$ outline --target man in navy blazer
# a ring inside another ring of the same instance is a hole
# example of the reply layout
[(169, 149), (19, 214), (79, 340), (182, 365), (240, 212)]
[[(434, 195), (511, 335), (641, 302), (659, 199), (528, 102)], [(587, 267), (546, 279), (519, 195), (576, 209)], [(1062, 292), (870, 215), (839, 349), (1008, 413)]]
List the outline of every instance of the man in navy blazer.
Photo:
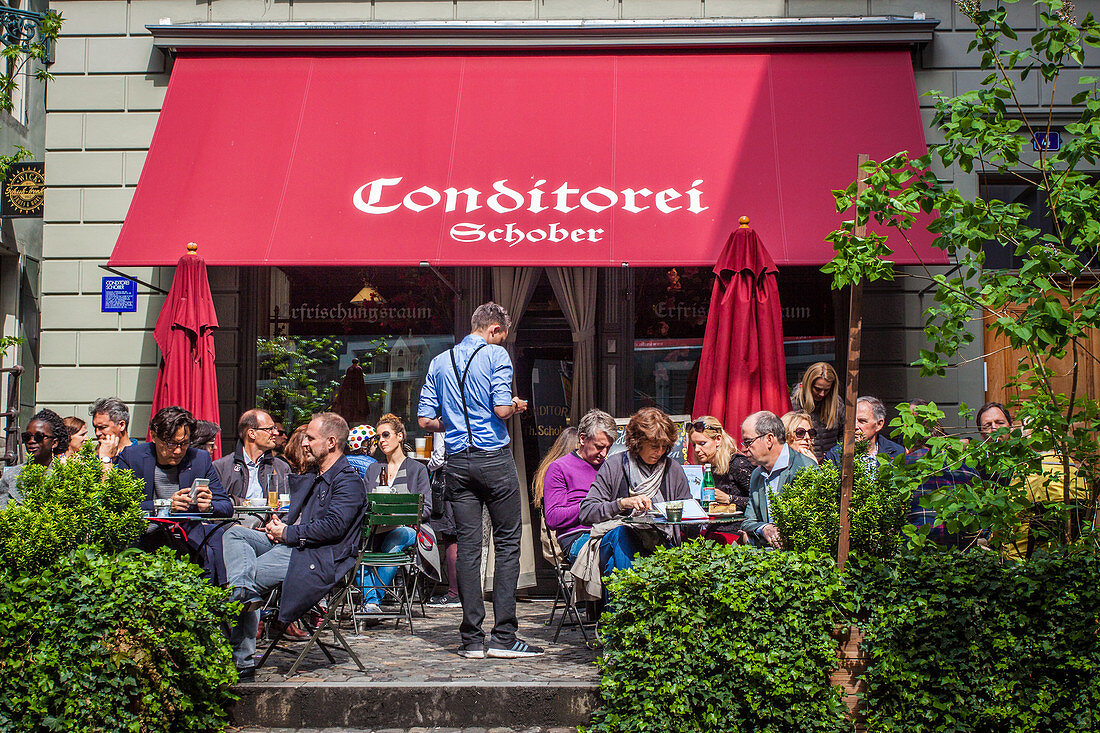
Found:
[[(197, 424), (195, 418), (185, 409), (171, 405), (158, 411), (150, 423), (153, 442), (126, 446), (119, 455), (116, 469), (129, 469), (145, 483), (145, 500), (141, 502), (142, 508), (150, 512), (154, 510), (154, 499), (168, 499), (171, 513), (209, 512), (216, 517), (230, 517), (233, 513), (233, 502), (223, 490), (208, 451), (190, 447), (190, 438)], [(212, 528), (196, 520), (179, 522), (187, 534), (188, 545), (195, 551), (204, 546), (203, 540)], [(196, 477), (210, 480), (208, 487), (200, 489), (195, 503), (190, 500), (190, 489)], [(208, 553), (204, 552), (200, 559), (206, 567)]]
[(313, 416), (306, 430), (306, 448), (315, 472), (290, 476), (292, 498), (285, 520), (275, 516), (262, 530), (236, 526), (226, 531), (223, 540), (223, 552), (233, 600), (244, 602), (244, 609), (229, 636), (239, 676), (246, 679), (253, 675), (260, 602), (271, 589), (282, 583), (278, 622), (284, 625), (291, 623), (307, 611), (353, 568), (357, 561), (361, 526), (366, 503), (367, 485), (344, 455), (349, 430), (346, 421), (336, 413), (321, 413)]

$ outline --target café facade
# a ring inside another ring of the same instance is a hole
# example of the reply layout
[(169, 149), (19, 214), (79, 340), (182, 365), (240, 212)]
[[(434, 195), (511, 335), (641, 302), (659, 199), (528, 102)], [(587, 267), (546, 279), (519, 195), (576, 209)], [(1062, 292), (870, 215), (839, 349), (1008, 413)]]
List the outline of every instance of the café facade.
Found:
[[(177, 260), (192, 241), (208, 265), (218, 319), (218, 375), (226, 449), (239, 411), (271, 397), (273, 346), (282, 337), (328, 350), (313, 373), (319, 382), (338, 380), (354, 357), (365, 369), (372, 419), (387, 411), (411, 419), (427, 363), (466, 331), (471, 308), (488, 298), (503, 303), (517, 316), (513, 334), (517, 390), (534, 408), (520, 425), (529, 468), (576, 412), (597, 405), (620, 417), (649, 404), (679, 415), (690, 412), (715, 259), (744, 216), (778, 265), (789, 381), (812, 362), (843, 359), (848, 306), (819, 269), (832, 255), (824, 236), (841, 222), (830, 192), (854, 180), (857, 156), (923, 150), (929, 137), (926, 88), (953, 90), (964, 75), (965, 26), (949, 3), (882, 3), (834, 3), (838, 17), (800, 18), (789, 3), (569, 2), (308, 2), (79, 0), (51, 3), (67, 17), (47, 104), (42, 333), (37, 378), (39, 405), (82, 416), (93, 398), (114, 393), (135, 406), (135, 434), (143, 436), (159, 356), (151, 333)], [(863, 389), (893, 403), (918, 394), (946, 405), (983, 400), (981, 363), (959, 367), (945, 380), (923, 381), (907, 365), (920, 347), (920, 313), (927, 283), (906, 278), (867, 293)], [(136, 311), (110, 314), (100, 310), (104, 276), (137, 281)], [(896, 247), (900, 264), (942, 266), (927, 240)], [(946, 169), (941, 175), (967, 189), (978, 182)]]

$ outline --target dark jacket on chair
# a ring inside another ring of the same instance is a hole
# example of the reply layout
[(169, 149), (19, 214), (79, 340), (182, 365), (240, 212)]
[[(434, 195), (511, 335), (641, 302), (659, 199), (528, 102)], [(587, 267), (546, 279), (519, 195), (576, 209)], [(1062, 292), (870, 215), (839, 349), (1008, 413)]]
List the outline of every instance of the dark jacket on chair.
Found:
[[(240, 506), (245, 505), (249, 481), (243, 443), (238, 441), (235, 451), (213, 462), (214, 467), (219, 476), (223, 488), (234, 504)], [(259, 459), (259, 482), (265, 494), (270, 486), (273, 475), (286, 476), (290, 473), (289, 465), (283, 461), (275, 460), (273, 451), (267, 451)]]
[(290, 476), (292, 494), (283, 541), (293, 549), (283, 585), (278, 619), (286, 623), (294, 621), (321, 599), (342, 578), (352, 569), (357, 561), (367, 488), (359, 474), (342, 455), (324, 474), (311, 473)]

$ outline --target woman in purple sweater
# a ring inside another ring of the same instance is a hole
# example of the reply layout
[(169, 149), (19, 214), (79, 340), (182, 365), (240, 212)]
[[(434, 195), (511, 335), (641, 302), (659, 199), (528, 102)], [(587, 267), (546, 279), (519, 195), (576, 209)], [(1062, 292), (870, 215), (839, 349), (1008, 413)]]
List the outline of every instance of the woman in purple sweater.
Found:
[(564, 551), (570, 562), (576, 559), (577, 555), (589, 537), (590, 527), (581, 522), (579, 516), (580, 504), (587, 495), (598, 470), (617, 435), (618, 431), (613, 418), (606, 412), (595, 409), (583, 415), (578, 426), (578, 447), (550, 464), (546, 471), (543, 487), (544, 513), (547, 526), (555, 531), (559, 547)]

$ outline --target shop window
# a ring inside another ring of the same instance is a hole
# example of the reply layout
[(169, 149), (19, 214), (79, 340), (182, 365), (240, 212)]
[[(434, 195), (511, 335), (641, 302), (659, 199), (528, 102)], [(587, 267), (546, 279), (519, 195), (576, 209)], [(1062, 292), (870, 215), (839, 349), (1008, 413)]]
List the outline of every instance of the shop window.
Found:
[[(453, 295), (447, 286), (428, 269), (371, 267), (359, 268), (283, 268), (272, 273), (272, 307), (269, 334), (259, 342), (260, 372), (257, 388), (258, 402), (289, 427), (304, 423), (313, 412), (328, 409), (338, 400), (337, 410), (353, 425), (363, 423), (374, 424), (382, 414), (392, 412), (404, 420), (411, 438), (423, 434), (416, 425), (416, 410), (424, 377), (431, 359), (453, 345)], [(362, 384), (349, 389), (340, 387), (347, 371), (355, 363), (362, 371)]]
[[(1054, 218), (1050, 215), (1048, 194), (1034, 182), (1029, 181), (1023, 174), (996, 174), (983, 174), (979, 179), (979, 195), (986, 200), (998, 200), (1007, 203), (1021, 204), (1031, 213), (1026, 220), (1027, 226), (1037, 229), (1041, 235), (1050, 235), (1056, 233)], [(1014, 246), (991, 240), (984, 244), (985, 266), (992, 269), (1019, 269), (1023, 259), (1016, 255)], [(1094, 177), (1091, 185), (1096, 185), (1098, 181)]]
[[(656, 406), (672, 414), (689, 414), (692, 408), (714, 276), (711, 267), (680, 268), (639, 268), (635, 273), (634, 407)], [(806, 367), (816, 361), (833, 361), (835, 357), (834, 311), (828, 278), (815, 267), (780, 267), (778, 280), (783, 318), (784, 345), (788, 384), (796, 382)]]

